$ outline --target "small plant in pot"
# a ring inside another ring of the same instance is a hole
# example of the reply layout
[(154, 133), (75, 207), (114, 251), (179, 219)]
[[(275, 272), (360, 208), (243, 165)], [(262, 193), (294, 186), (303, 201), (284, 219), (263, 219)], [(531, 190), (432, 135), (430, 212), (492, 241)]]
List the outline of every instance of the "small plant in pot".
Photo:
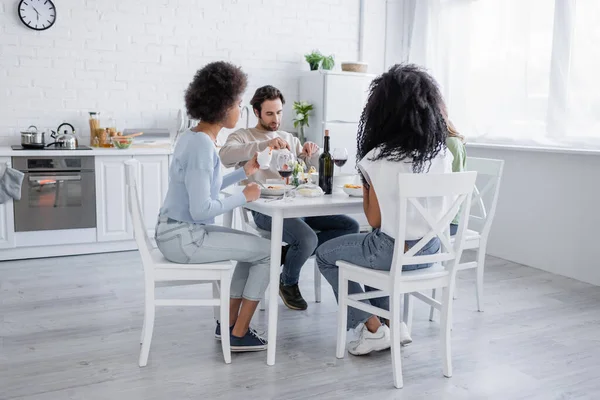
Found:
[(323, 59), (323, 55), (321, 54), (319, 50), (314, 50), (310, 53), (305, 55), (305, 59), (309, 64), (311, 72), (312, 71), (318, 70), (320, 64)]
[(313, 109), (313, 105), (305, 101), (295, 101), (293, 105), (293, 109), (296, 114), (293, 120), (294, 128), (299, 128), (298, 138), (303, 145), (305, 142), (305, 138), (304, 127), (309, 125), (309, 115)]
[(334, 55), (329, 55), (331, 56), (323, 57), (321, 66), (323, 70), (331, 70), (334, 68), (335, 64), (335, 62)]

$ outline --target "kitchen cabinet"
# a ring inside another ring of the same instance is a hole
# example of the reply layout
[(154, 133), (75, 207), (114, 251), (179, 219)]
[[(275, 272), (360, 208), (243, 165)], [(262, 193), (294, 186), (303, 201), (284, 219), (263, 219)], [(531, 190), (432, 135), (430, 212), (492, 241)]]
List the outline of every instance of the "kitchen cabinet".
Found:
[(96, 189), (97, 240), (97, 242), (106, 242), (133, 239), (133, 230), (131, 221), (128, 213), (127, 200), (127, 192), (125, 176), (125, 166), (124, 162), (131, 159), (131, 156), (95, 156)]
[(133, 156), (139, 163), (137, 174), (137, 180), (140, 193), (140, 200), (143, 217), (149, 237), (153, 237), (159, 211), (166, 195), (168, 187), (168, 175), (169, 157), (165, 155)]
[[(13, 199), (12, 199), (0, 205), (0, 249), (14, 248), (16, 245), (14, 231)], [(9, 157), (0, 157), (1, 172), (0, 177), (4, 172), (4, 166), (10, 166), (11, 158)]]
[(116, 156), (96, 157), (97, 226), (97, 241), (101, 242), (133, 239), (133, 229), (128, 210), (127, 188), (125, 177), (125, 166), (124, 162), (133, 158), (139, 162), (137, 174), (138, 188), (140, 192), (140, 202), (147, 231), (150, 237), (154, 237), (154, 229), (159, 211), (167, 192), (168, 186), (168, 167), (169, 157), (165, 155), (136, 155), (134, 156)]

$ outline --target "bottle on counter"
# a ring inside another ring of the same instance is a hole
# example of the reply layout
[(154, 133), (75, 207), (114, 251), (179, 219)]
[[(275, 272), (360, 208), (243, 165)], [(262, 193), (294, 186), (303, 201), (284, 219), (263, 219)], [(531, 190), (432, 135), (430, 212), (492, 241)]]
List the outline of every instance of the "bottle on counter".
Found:
[(330, 143), (329, 130), (325, 130), (324, 141), (324, 145), (323, 152), (319, 158), (319, 186), (323, 191), (325, 195), (332, 194), (333, 186), (334, 162), (332, 156), (330, 152)]
[(90, 145), (93, 147), (98, 147), (99, 145), (99, 139), (95, 140), (97, 137), (97, 133), (100, 127), (99, 113), (97, 112), (89, 112), (90, 118), (89, 116), (90, 136)]

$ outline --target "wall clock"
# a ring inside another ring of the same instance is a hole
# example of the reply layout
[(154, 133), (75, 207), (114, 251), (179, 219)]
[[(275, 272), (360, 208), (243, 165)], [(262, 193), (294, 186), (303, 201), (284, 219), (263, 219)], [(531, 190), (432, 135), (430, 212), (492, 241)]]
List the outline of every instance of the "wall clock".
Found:
[(45, 30), (53, 26), (56, 20), (56, 9), (53, 2), (50, 0), (21, 0), (18, 7), (19, 18), (28, 28), (39, 31)]

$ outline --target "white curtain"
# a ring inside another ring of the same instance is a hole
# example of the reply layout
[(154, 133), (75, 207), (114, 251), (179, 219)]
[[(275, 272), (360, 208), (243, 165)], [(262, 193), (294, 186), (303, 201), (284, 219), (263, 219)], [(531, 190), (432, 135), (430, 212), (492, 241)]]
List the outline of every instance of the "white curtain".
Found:
[(477, 142), (576, 147), (600, 147), (600, 0), (405, 0), (402, 33), (410, 32), (410, 39), (396, 61), (411, 61), (426, 66), (439, 82), (449, 107), (450, 117), (461, 132), (472, 142)]

